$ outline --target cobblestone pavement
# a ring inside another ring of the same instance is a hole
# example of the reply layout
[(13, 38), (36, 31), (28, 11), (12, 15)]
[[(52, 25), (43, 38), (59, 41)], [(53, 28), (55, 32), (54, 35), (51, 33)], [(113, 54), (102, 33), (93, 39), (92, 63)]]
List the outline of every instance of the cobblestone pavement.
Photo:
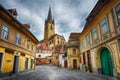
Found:
[(59, 68), (55, 66), (45, 65), (41, 65), (43, 66), (37, 66), (35, 71), (31, 71), (23, 73), (21, 73), (17, 75), (11, 76), (13, 77), (8, 77), (1, 80), (118, 80), (116, 79), (115, 78), (103, 75), (101, 75), (90, 73), (83, 72), (79, 70), (70, 70), (62, 68)]

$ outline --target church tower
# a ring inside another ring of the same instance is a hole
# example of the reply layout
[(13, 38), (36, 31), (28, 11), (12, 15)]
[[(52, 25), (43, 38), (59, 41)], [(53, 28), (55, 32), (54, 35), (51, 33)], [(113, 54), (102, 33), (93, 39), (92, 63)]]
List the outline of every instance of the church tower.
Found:
[(49, 6), (49, 10), (47, 18), (45, 21), (44, 30), (44, 41), (47, 45), (48, 44), (48, 40), (51, 36), (55, 34), (55, 28), (54, 19), (52, 18), (51, 9)]

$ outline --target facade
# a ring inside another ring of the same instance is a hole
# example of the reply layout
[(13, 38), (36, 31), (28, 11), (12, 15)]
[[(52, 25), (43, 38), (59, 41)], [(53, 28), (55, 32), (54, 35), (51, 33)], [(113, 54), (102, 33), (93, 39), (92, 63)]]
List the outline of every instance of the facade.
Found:
[(71, 69), (78, 69), (79, 67), (79, 63), (80, 65), (79, 60), (79, 39), (80, 33), (71, 33), (69, 37), (69, 39), (67, 43), (67, 60), (68, 68)]
[(52, 64), (56, 66), (59, 66), (59, 56), (60, 50), (62, 47), (62, 45), (58, 45), (54, 47), (52, 54)]
[(36, 64), (38, 65), (43, 64), (47, 64), (51, 62), (50, 59), (51, 61), (50, 56), (52, 56), (52, 50), (45, 44), (47, 43), (42, 42), (38, 44), (36, 56)]
[(79, 35), (80, 43), (80, 51), (81, 67), (80, 69), (82, 70), (91, 71), (95, 73), (98, 73), (111, 76), (115, 76), (120, 74), (120, 39), (120, 1), (118, 0), (98, 0), (97, 4), (95, 6), (89, 15), (86, 20), (87, 20), (86, 24), (80, 36)]
[(64, 67), (64, 63), (65, 57), (64, 58), (65, 54), (65, 44), (60, 44), (62, 45), (58, 45), (54, 47), (52, 54), (52, 64), (58, 66)]
[(59, 57), (59, 66), (61, 67), (65, 67), (66, 69), (66, 64), (65, 63), (67, 60), (65, 55), (66, 53), (66, 45), (63, 44), (60, 50)]
[(26, 26), (22, 24), (16, 19), (17, 15), (18, 15), (16, 10), (14, 9), (8, 9), (10, 10), (5, 9), (1, 4), (0, 6), (0, 77), (10, 75), (12, 73), (17, 73), (27, 71), (34, 69), (35, 69), (35, 57), (36, 45), (38, 42), (38, 41), (34, 36), (29, 30), (28, 28), (31, 27), (27, 24)]
[(63, 44), (66, 44), (66, 41), (64, 37), (60, 35), (56, 34), (55, 34), (51, 36), (48, 41), (48, 47), (49, 45), (50, 49), (54, 49), (55, 46)]

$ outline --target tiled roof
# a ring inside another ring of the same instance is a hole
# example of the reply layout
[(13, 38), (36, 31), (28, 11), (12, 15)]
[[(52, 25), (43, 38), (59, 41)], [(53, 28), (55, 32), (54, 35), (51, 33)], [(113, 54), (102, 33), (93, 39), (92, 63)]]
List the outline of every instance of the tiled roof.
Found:
[(79, 47), (80, 43), (79, 45), (79, 41), (70, 41), (72, 42), (68, 42), (66, 46), (69, 47)]
[(18, 16), (18, 14), (16, 10), (17, 9), (8, 9), (9, 12), (14, 16)]
[(43, 43), (39, 43), (41, 44), (37, 47), (37, 50), (51, 50), (44, 42)]
[(68, 43), (70, 41), (79, 41), (79, 39), (80, 33), (71, 33), (69, 37)]
[(54, 53), (63, 54), (65, 53), (65, 46), (66, 45), (63, 44), (55, 46), (54, 51)]
[(30, 29), (30, 24), (23, 24), (25, 28)]

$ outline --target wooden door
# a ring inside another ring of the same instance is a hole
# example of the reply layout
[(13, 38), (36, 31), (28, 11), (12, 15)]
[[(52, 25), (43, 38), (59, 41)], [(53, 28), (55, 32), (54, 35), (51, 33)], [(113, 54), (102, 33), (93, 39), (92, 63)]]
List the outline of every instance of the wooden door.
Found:
[(75, 59), (73, 59), (73, 69), (77, 69), (77, 60)]
[(18, 73), (19, 69), (19, 56), (14, 56), (14, 60), (13, 69), (13, 73)]
[(113, 63), (112, 59), (110, 55), (110, 51), (106, 48), (103, 48), (101, 52), (100, 58), (101, 60), (102, 73), (106, 75), (113, 76)]

